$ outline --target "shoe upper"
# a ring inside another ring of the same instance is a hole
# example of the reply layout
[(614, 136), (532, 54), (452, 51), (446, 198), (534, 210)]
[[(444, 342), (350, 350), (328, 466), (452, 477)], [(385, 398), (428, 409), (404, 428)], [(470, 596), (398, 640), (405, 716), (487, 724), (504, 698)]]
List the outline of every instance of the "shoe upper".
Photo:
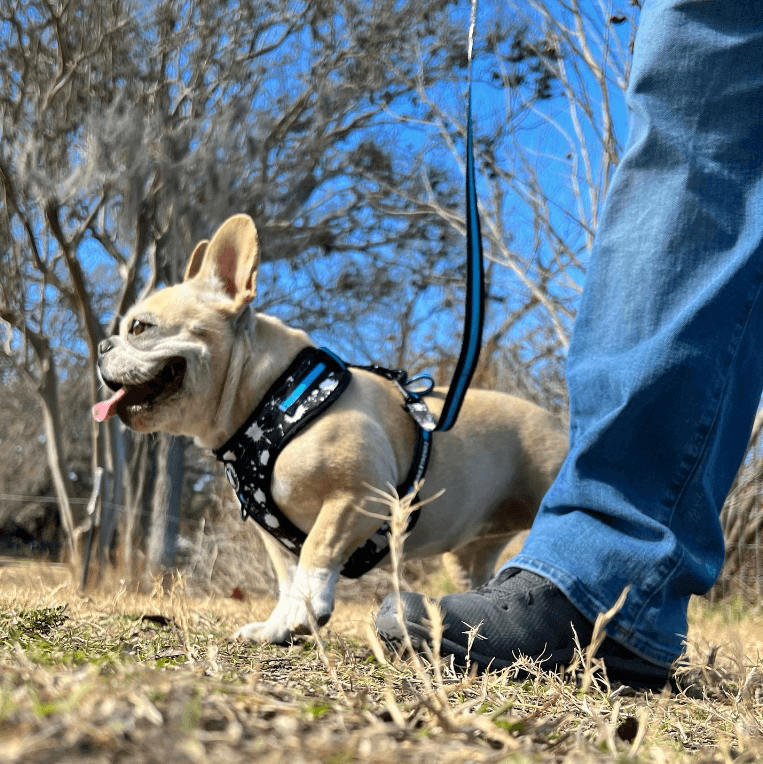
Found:
[[(481, 667), (503, 668), (514, 664), (521, 655), (540, 662), (544, 669), (567, 665), (573, 660), (576, 642), (583, 648), (590, 643), (594, 628), (555, 584), (531, 572), (516, 568), (501, 570), (491, 581), (471, 591), (444, 596), (437, 601), (442, 615), (444, 632), (440, 648), (442, 653), (455, 655), (458, 665), (467, 665), (467, 659)], [(634, 686), (662, 687), (669, 678), (669, 668), (654, 665), (607, 637), (596, 655), (604, 659), (609, 675)], [(401, 596), (404, 624), (416, 649), (430, 639), (429, 619), (423, 595), (404, 592)], [(376, 626), (380, 636), (394, 644), (403, 641), (403, 628), (398, 619), (395, 595), (387, 595), (377, 615)]]

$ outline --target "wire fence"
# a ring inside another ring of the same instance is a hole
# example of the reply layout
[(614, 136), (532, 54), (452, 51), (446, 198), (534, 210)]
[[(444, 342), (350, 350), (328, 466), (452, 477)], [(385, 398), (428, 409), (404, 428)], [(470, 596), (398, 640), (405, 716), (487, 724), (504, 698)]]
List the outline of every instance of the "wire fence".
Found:
[[(763, 445), (761, 438), (763, 427), (763, 417), (760, 413), (756, 421), (750, 448), (721, 514), (726, 550), (725, 563), (717, 582), (707, 596), (713, 601), (732, 596), (739, 596), (746, 600), (759, 600), (763, 594)], [(193, 538), (180, 538), (178, 546), (180, 556), (198, 572), (203, 569), (202, 577), (211, 580), (218, 556), (240, 556), (243, 544), (250, 548), (253, 542), (250, 535), (242, 543), (241, 524), (235, 506), (225, 508), (226, 522), (203, 523), (194, 531)], [(42, 513), (57, 503), (57, 498), (52, 496), (0, 493), (0, 503), (11, 503), (27, 507), (36, 505)], [(130, 511), (146, 518), (151, 517), (151, 509), (129, 508), (125, 505), (104, 501), (104, 505), (119, 515), (126, 514)], [(19, 542), (15, 553), (24, 556), (34, 556), (46, 550), (30, 542)], [(76, 506), (87, 506), (91, 499), (72, 497), (70, 503)], [(253, 550), (253, 563), (257, 561), (262, 550)]]
[(758, 600), (763, 593), (763, 501), (761, 495), (763, 491), (763, 409), (756, 416), (747, 454), (722, 511), (721, 520), (726, 548), (725, 563), (719, 579), (710, 594), (710, 599), (719, 599), (735, 594), (747, 600)]
[[(57, 504), (58, 499), (54, 496), (47, 496), (16, 494), (4, 494), (0, 493), (0, 501), (17, 502), (27, 504), (38, 504), (41, 506), (48, 504)], [(89, 503), (91, 499), (73, 497), (69, 497), (70, 504), (83, 506)], [(126, 506), (106, 501), (103, 501), (103, 505), (118, 511), (128, 511)], [(149, 510), (139, 510), (146, 514), (150, 514)]]
[[(255, 596), (272, 596), (277, 590), (275, 571), (254, 522), (242, 522), (238, 505), (233, 494), (227, 490), (227, 481), (222, 480), (224, 490), (208, 494), (210, 511), (208, 516), (184, 523), (183, 531), (176, 539), (175, 567), (168, 572), (181, 571), (185, 589), (190, 594), (232, 596), (234, 592)], [(362, 580), (344, 579), (337, 583), (337, 596), (344, 601), (351, 600), (381, 599), (392, 587), (391, 575), (386, 569), (378, 568), (364, 576)], [(152, 574), (144, 578), (146, 550), (137, 549), (133, 560), (120, 561), (131, 569), (118, 575), (133, 585), (151, 588), (156, 581)], [(37, 505), (42, 513), (57, 503), (56, 497), (18, 494), (0, 494), (0, 503), (11, 502), (27, 507)], [(406, 579), (412, 586), (433, 572), (436, 562), (417, 560), (405, 563)], [(38, 558), (46, 556), (28, 545), (19, 544), (15, 551), (6, 549), (4, 553), (19, 557)], [(128, 513), (137, 511), (125, 505), (111, 503), (121, 522)], [(74, 498), (71, 503), (81, 506), (88, 505), (90, 499)], [(151, 510), (138, 510), (143, 516), (151, 516)], [(48, 561), (55, 561), (55, 557), (48, 556)]]
[[(172, 546), (175, 551), (175, 566), (192, 579), (197, 588), (207, 590), (214, 589), (213, 578), (224, 588), (231, 586), (230, 581), (235, 579), (235, 585), (246, 584), (250, 587), (262, 588), (271, 586), (272, 575), (258, 540), (240, 520), (240, 514), (232, 502), (219, 495), (209, 494), (209, 502), (215, 505), (214, 519), (203, 517), (185, 521), (183, 532), (174, 537)], [(22, 494), (0, 493), (0, 504), (12, 504), (11, 515), (15, 511), (23, 515), (14, 526), (9, 520), (9, 512), (4, 512), (6, 527), (0, 545), (3, 554), (56, 561), (64, 553), (65, 545), (60, 537), (63, 532), (57, 522), (52, 523), (44, 517), (57, 503), (57, 497)], [(151, 509), (106, 501), (99, 497), (100, 502), (115, 515), (117, 526), (125, 530), (128, 516), (150, 520), (153, 514)], [(145, 562), (145, 551), (137, 548), (134, 560), (121, 560), (131, 571), (140, 570)], [(86, 507), (92, 504), (92, 498), (70, 497), (69, 501), (73, 506)], [(45, 527), (45, 540), (33, 538), (34, 531)], [(50, 544), (51, 524), (58, 534), (58, 543)], [(245, 580), (236, 578), (236, 569), (246, 573)], [(250, 564), (242, 567), (237, 563), (244, 559)], [(142, 534), (145, 538), (148, 523), (144, 523)], [(81, 511), (81, 520), (85, 520), (86, 514)]]

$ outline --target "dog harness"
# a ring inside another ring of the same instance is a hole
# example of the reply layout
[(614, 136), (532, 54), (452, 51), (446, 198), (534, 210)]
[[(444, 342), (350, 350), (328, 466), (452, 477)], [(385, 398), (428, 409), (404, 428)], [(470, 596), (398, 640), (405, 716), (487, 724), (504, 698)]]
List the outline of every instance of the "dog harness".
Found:
[[(277, 506), (270, 489), (275, 462), (280, 452), (295, 435), (336, 401), (347, 387), (352, 376), (351, 367), (325, 348), (307, 347), (300, 352), (289, 367), (272, 386), (246, 422), (228, 442), (213, 453), (224, 465), (226, 475), (239, 500), (243, 520), (250, 517), (288, 549), (299, 555), (307, 535), (294, 525)], [(383, 376), (396, 384), (403, 394), (405, 408), (416, 422), (417, 438), (413, 463), (403, 483), (397, 487), (398, 497), (406, 496), (423, 477), (429, 460), (432, 432), (436, 424), (422, 397), (431, 391), (433, 384), (429, 377), (408, 378), (404, 370), (389, 370), (379, 366), (355, 366)], [(386, 520), (375, 534), (350, 556), (340, 572), (346, 577), (357, 578), (370, 570), (384, 558), (389, 550), (388, 534), (390, 525)], [(421, 510), (415, 510), (409, 517), (407, 532), (413, 529)], [(420, 392), (413, 391), (423, 381), (427, 388)]]

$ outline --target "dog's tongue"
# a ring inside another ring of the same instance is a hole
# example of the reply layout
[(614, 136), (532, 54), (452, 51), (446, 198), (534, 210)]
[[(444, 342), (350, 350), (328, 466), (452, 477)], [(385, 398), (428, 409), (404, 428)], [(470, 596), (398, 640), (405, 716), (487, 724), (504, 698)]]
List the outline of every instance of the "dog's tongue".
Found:
[(102, 422), (108, 420), (114, 416), (116, 412), (116, 408), (119, 401), (127, 392), (126, 388), (122, 387), (114, 393), (111, 398), (95, 405), (92, 410), (94, 419), (98, 422)]

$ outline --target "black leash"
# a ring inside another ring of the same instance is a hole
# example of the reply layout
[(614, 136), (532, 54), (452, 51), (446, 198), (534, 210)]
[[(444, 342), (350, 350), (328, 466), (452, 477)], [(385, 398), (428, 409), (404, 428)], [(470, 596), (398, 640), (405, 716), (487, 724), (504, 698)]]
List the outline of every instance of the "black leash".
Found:
[[(358, 367), (381, 374), (396, 383), (405, 398), (404, 406), (421, 428), (429, 432), (444, 432), (450, 429), (456, 420), (479, 359), (484, 321), (484, 273), (482, 240), (477, 198), (474, 160), (472, 106), (472, 79), (473, 42), (476, 24), (477, 0), (472, 0), (467, 52), (468, 64), (467, 122), (465, 193), (466, 203), (466, 251), (467, 271), (464, 328), (460, 353), (441, 413), (436, 423), (422, 399), (432, 390), (434, 384), (431, 377), (424, 375), (409, 379), (403, 369), (390, 370), (376, 365)], [(424, 384), (424, 390), (416, 390), (417, 383)]]
[(467, 273), (465, 319), (461, 351), (435, 431), (447, 431), (455, 422), (476, 367), (480, 353), (484, 320), (484, 274), (482, 241), (477, 199), (474, 160), (472, 114), (472, 59), (474, 34), (476, 23), (477, 0), (472, 0), (468, 47), (467, 137), (466, 154), (466, 235)]

